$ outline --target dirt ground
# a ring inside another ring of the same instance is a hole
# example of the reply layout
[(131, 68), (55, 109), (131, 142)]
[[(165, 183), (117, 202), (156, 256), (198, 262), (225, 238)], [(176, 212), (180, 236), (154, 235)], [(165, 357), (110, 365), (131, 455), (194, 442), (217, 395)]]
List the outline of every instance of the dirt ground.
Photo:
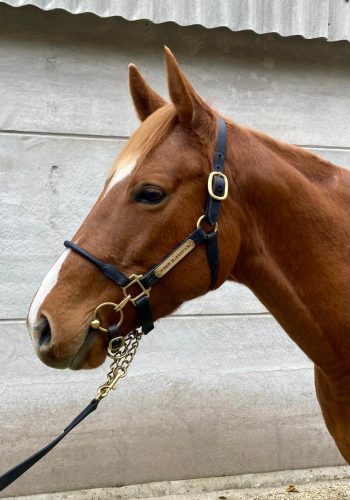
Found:
[(147, 500), (164, 500), (166, 499), (173, 500), (264, 500), (350, 500), (350, 479), (348, 480), (320, 481), (313, 483), (297, 485), (292, 485), (276, 487), (235, 490), (216, 491), (207, 493), (199, 494), (172, 495), (170, 496), (148, 498)]
[(112, 488), (102, 488), (67, 492), (39, 494), (30, 496), (16, 497), (8, 497), (8, 500), (107, 500), (111, 499), (122, 500), (137, 500), (141, 499), (154, 500), (283, 500), (350, 500), (350, 466), (345, 466), (327, 468), (284, 471), (236, 476), (195, 479), (144, 484)]

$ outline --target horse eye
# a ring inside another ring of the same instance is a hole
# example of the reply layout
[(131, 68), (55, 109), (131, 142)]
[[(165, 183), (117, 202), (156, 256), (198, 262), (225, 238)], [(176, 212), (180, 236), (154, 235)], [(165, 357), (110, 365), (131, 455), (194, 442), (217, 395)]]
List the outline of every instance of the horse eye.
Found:
[(141, 190), (137, 192), (134, 196), (135, 201), (142, 203), (153, 204), (157, 204), (161, 202), (166, 196), (166, 194), (160, 187), (156, 186), (148, 185), (144, 185)]

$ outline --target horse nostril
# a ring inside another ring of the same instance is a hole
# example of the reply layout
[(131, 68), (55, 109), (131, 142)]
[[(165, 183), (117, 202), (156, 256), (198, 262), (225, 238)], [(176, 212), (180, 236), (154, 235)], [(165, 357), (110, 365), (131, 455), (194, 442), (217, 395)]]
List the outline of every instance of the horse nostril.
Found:
[(51, 330), (49, 322), (46, 316), (42, 315), (40, 319), (40, 324), (39, 322), (38, 328), (37, 326), (40, 335), (38, 340), (38, 344), (40, 348), (47, 344), (51, 341)]

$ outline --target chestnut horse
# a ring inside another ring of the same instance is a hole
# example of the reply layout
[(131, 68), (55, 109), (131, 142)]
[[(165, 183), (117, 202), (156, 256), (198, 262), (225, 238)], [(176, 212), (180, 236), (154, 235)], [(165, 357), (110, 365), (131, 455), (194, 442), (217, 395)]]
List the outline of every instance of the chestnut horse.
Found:
[[(290, 336), (314, 362), (316, 390), (326, 424), (344, 458), (350, 463), (350, 173), (303, 149), (277, 141), (259, 132), (244, 128), (225, 118), (227, 130), (227, 150), (225, 169), (229, 185), (228, 197), (222, 204), (218, 235), (219, 251), (219, 266), (215, 289), (230, 279), (250, 288)], [(191, 232), (201, 214), (207, 193), (207, 181), (215, 148), (218, 114), (197, 93), (181, 71), (172, 53), (166, 47), (165, 54), (171, 103), (167, 102), (151, 89), (134, 65), (129, 66), (129, 81), (132, 98), (142, 124), (131, 137), (117, 159), (96, 203), (73, 239), (75, 243), (103, 261), (116, 265), (124, 274), (143, 273), (157, 263)], [(54, 367), (93, 368), (105, 361), (107, 336), (91, 333), (89, 326), (96, 306), (107, 301), (119, 302), (123, 297), (120, 288), (110, 281), (94, 266), (71, 250), (67, 249), (46, 276), (31, 305), (28, 317), (28, 327), (38, 355), (43, 362)], [(198, 247), (152, 288), (150, 302), (155, 319), (168, 315), (184, 302), (206, 293), (211, 280), (204, 247)], [(138, 325), (136, 309), (129, 303), (125, 308), (121, 332), (124, 336)], [(105, 309), (103, 321), (110, 324), (116, 319)]]

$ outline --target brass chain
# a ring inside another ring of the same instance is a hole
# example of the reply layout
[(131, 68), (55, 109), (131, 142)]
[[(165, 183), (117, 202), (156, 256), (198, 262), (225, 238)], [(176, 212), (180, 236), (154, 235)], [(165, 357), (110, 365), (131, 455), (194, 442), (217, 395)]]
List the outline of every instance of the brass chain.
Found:
[(119, 379), (124, 378), (138, 348), (140, 340), (143, 334), (142, 329), (136, 329), (125, 337), (119, 337), (115, 340), (120, 340), (121, 344), (119, 348), (111, 350), (109, 348), (107, 353), (108, 357), (112, 359), (106, 382), (98, 388), (96, 399), (100, 401), (108, 394), (111, 389), (115, 389)]

